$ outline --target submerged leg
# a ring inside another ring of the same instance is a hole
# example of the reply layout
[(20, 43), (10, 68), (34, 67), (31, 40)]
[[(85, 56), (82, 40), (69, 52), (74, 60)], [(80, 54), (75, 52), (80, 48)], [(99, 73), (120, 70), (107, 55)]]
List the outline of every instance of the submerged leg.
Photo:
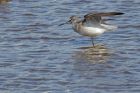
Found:
[(94, 39), (95, 38), (91, 37), (93, 48), (94, 46)]

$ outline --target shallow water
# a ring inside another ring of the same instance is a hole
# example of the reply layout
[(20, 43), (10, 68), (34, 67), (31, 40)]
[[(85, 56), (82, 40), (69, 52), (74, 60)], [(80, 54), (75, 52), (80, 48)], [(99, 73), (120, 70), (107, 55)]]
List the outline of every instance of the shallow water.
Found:
[[(0, 5), (0, 72), (0, 93), (140, 93), (140, 47), (139, 49), (140, 43), (140, 17), (139, 19), (140, 13), (140, 0), (73, 0), (12, 0), (11, 2)], [(61, 23), (66, 22), (71, 15), (78, 15), (82, 16), (87, 13), (92, 11), (117, 11), (124, 12), (125, 15), (113, 17), (115, 19), (110, 21), (111, 23), (118, 24), (119, 28), (114, 32), (106, 33), (96, 38), (96, 45), (93, 49), (90, 39), (86, 37), (83, 37), (74, 32), (69, 25), (61, 26), (57, 26)]]

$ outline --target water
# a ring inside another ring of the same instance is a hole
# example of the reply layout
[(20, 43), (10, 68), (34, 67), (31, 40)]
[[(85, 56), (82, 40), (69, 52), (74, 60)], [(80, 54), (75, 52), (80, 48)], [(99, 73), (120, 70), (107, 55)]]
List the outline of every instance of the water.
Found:
[[(12, 0), (11, 2), (0, 5), (0, 72), (0, 93), (140, 93), (140, 42), (139, 44), (140, 38), (140, 17), (139, 19), (140, 13), (140, 1), (138, 0), (72, 0)], [(124, 12), (125, 15), (113, 17), (114, 20), (111, 20), (111, 23), (117, 24), (120, 28), (115, 32), (106, 33), (101, 36), (97, 37), (95, 41), (97, 47), (91, 48), (92, 44), (89, 38), (80, 36), (72, 30), (70, 25), (58, 26), (61, 23), (66, 22), (71, 15), (78, 15), (82, 16), (87, 13), (93, 11), (117, 11)]]

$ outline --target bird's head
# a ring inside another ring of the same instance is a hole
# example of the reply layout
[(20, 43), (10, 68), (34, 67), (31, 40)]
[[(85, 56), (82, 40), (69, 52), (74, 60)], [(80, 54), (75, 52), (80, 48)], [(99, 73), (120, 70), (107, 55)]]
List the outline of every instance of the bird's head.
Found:
[(79, 22), (80, 22), (80, 18), (76, 16), (71, 16), (68, 21), (59, 25), (60, 26), (66, 24), (73, 24)]
[(67, 22), (72, 23), (76, 23), (80, 21), (80, 18), (76, 16), (71, 16), (69, 21)]

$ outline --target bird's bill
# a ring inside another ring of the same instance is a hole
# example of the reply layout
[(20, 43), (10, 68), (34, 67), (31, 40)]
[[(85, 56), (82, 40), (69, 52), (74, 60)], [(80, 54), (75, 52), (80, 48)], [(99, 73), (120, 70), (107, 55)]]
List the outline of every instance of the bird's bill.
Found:
[(60, 26), (67, 24), (70, 24), (71, 22), (71, 20), (68, 21), (64, 23), (60, 24), (58, 25)]

